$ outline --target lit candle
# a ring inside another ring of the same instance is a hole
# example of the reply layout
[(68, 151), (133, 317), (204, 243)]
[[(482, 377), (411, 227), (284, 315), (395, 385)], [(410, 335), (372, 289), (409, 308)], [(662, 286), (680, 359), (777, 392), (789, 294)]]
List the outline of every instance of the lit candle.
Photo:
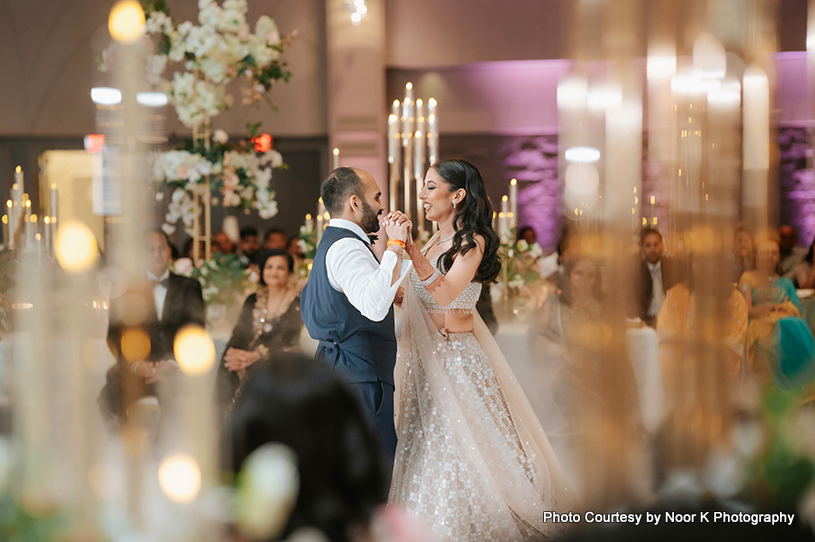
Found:
[(389, 191), (390, 211), (397, 209), (397, 193), (399, 177), (399, 165), (401, 153), (399, 126), (399, 101), (395, 100), (393, 104), (393, 111), (389, 117), (389, 133), (388, 137), (389, 149), (389, 154), (388, 158), (390, 171), (389, 186)]
[(411, 161), (413, 157), (411, 146), (414, 134), (413, 129), (415, 118), (415, 113), (413, 97), (413, 86), (409, 81), (406, 85), (406, 93), (405, 98), (402, 103), (402, 139), (404, 150), (403, 179), (404, 179), (404, 213), (410, 218), (412, 218), (412, 181), (413, 171), (411, 165)]
[(428, 101), (428, 109), (427, 126), (429, 161), (430, 165), (434, 164), (438, 159), (438, 128), (437, 103), (435, 99), (431, 97)]
[(313, 230), (313, 221), (312, 216), (310, 213), (305, 215), (305, 223), (306, 231), (310, 234)]
[(339, 164), (339, 148), (334, 147), (333, 152), (333, 169), (336, 169), (340, 167)]
[(24, 241), (26, 245), (33, 243), (33, 233), (30, 228), (31, 216), (31, 202), (28, 198), (28, 194), (23, 194), (24, 200), (24, 220), (23, 233), (25, 237)]
[(518, 222), (517, 200), (518, 196), (517, 184), (517, 180), (513, 178), (510, 183), (510, 191), (509, 195), (510, 209), (510, 227), (516, 229)]
[(4, 214), (2, 218), (3, 228), (3, 240), (6, 248), (10, 248), (9, 239), (9, 226), (8, 215)]
[(18, 186), (21, 194), (25, 192), (24, 189), (24, 176), (22, 171), (21, 166), (17, 165), (15, 172), (15, 182)]
[(503, 239), (506, 237), (508, 233), (507, 221), (508, 211), (508, 196), (504, 195), (502, 198), (501, 211), (499, 215), (499, 233)]
[(423, 202), (419, 198), (420, 189), (424, 175), (425, 151), (423, 104), (420, 98), (416, 103), (416, 130), (414, 136), (414, 175), (416, 190), (416, 220), (417, 230), (420, 234), (424, 232)]
[(13, 203), (11, 199), (7, 201), (7, 209), (8, 235), (4, 237), (5, 243), (8, 248), (14, 248), (14, 240), (15, 228)]

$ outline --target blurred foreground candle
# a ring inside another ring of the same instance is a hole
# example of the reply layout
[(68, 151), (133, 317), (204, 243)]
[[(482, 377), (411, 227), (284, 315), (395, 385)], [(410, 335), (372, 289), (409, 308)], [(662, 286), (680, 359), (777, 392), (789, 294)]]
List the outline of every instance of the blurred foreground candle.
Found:
[(341, 166), (339, 166), (339, 148), (334, 147), (333, 152), (333, 165), (332, 169), (336, 169)]
[(754, 222), (749, 226), (758, 229), (766, 227), (767, 178), (769, 167), (770, 143), (770, 100), (768, 79), (764, 71), (757, 64), (752, 64), (745, 70), (743, 81), (743, 161), (744, 176), (743, 201), (745, 213)]

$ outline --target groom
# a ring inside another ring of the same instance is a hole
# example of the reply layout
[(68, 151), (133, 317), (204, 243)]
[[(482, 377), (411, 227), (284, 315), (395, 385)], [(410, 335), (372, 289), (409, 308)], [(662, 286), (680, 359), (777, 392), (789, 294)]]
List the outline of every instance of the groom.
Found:
[(410, 223), (402, 214), (398, 220), (400, 225), (387, 225), (387, 233), (392, 237), (380, 263), (371, 248), (369, 236), (380, 229), (378, 217), (383, 211), (380, 199), (381, 193), (373, 177), (365, 171), (342, 167), (331, 172), (321, 187), (321, 196), (331, 218), (317, 249), (308, 281), (301, 295), (301, 314), (311, 337), (319, 341), (316, 357), (323, 360), (348, 382), (360, 398), (364, 410), (379, 439), (388, 465), (392, 465), (396, 446), (394, 422), (394, 369), (397, 347), (394, 329), (393, 301), (400, 283), (409, 269), (410, 263), (402, 264), (402, 252)]

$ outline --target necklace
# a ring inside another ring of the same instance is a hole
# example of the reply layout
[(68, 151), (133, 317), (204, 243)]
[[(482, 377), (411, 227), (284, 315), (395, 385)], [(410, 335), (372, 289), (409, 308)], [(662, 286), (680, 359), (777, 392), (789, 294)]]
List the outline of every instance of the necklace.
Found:
[(438, 244), (444, 243), (451, 240), (455, 237), (455, 232), (453, 235), (448, 238), (441, 240), (440, 240), (436, 243)]

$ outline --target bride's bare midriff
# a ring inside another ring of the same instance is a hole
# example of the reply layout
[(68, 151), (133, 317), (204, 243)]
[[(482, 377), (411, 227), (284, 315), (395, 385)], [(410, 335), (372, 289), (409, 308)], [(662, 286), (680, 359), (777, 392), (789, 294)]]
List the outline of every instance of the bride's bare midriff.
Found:
[(444, 329), (451, 333), (466, 332), (473, 332), (473, 315), (469, 312), (432, 313), (429, 314), (433, 322), (439, 330)]

